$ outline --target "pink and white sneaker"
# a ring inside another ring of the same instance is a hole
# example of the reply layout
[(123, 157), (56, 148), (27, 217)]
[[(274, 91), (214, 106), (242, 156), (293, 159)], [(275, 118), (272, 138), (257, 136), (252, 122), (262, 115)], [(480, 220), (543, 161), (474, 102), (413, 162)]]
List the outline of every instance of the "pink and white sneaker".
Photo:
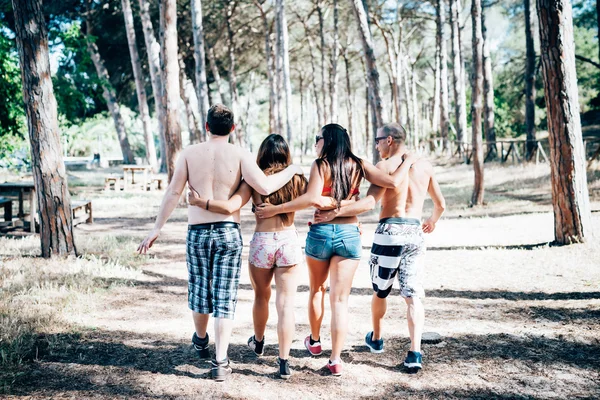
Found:
[(333, 376), (340, 376), (342, 373), (342, 362), (343, 361), (339, 360), (332, 362), (330, 359), (327, 364), (327, 367), (330, 371)]
[(322, 354), (322, 350), (321, 343), (320, 341), (313, 341), (313, 343), (311, 346), (311, 335), (305, 338), (304, 343), (304, 344), (306, 348), (312, 356), (317, 356)]

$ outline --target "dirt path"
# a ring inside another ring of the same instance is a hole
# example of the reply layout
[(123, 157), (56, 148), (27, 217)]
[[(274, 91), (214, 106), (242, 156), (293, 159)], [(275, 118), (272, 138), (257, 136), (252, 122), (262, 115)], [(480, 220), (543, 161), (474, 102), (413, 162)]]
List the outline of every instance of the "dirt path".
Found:
[[(257, 359), (244, 343), (252, 333), (251, 311), (253, 294), (245, 266), (243, 270), (234, 330), (229, 353), (235, 372), (226, 384), (209, 380), (209, 365), (198, 360), (189, 343), (193, 328), (187, 304), (187, 274), (184, 251), (185, 225), (184, 210), (178, 210), (161, 235), (139, 279), (113, 288), (108, 280), (101, 283), (108, 288), (101, 301), (69, 315), (69, 329), (41, 336), (34, 369), (14, 382), (13, 394), (6, 398), (101, 399), (124, 398), (147, 399), (240, 398), (258, 399), (283, 398), (482, 398), (596, 398), (600, 396), (600, 245), (596, 243), (559, 248), (539, 244), (552, 240), (552, 215), (548, 212), (519, 215), (506, 215), (493, 218), (464, 218), (456, 207), (429, 238), (426, 279), (426, 329), (443, 335), (442, 343), (424, 346), (424, 370), (417, 375), (407, 374), (399, 368), (408, 348), (404, 302), (394, 293), (390, 300), (385, 325), (385, 354), (369, 354), (362, 340), (370, 328), (370, 286), (367, 257), (376, 219), (373, 215), (363, 219), (363, 257), (354, 281), (350, 304), (350, 328), (346, 343), (344, 375), (334, 379), (324, 371), (330, 347), (328, 307), (322, 335), (325, 352), (322, 357), (309, 357), (301, 342), (308, 333), (306, 310), (308, 279), (304, 266), (296, 301), (296, 334), (291, 353), (292, 377), (288, 382), (276, 378), (276, 314), (272, 298), (266, 337), (266, 355)], [(104, 235), (114, 233), (141, 237), (151, 227), (153, 210), (125, 218), (107, 202), (96, 215), (96, 224), (79, 228), (79, 235)], [(244, 210), (244, 260), (252, 228), (251, 214)], [(299, 216), (298, 229), (305, 236), (307, 212)], [(594, 213), (594, 227), (600, 233), (600, 214)], [(133, 209), (138, 200), (132, 198), (127, 209)], [(445, 181), (446, 188), (452, 197), (451, 183)]]

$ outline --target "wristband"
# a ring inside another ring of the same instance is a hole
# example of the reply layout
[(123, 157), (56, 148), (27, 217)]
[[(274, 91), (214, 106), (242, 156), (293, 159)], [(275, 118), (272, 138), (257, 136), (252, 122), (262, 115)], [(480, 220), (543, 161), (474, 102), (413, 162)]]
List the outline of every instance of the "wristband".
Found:
[(206, 210), (209, 210), (209, 200), (207, 200), (206, 205)]

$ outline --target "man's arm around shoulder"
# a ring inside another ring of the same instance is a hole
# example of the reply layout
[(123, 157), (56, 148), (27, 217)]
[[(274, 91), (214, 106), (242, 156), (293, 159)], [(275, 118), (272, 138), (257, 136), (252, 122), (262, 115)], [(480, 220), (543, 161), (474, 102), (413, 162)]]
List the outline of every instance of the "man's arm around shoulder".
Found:
[(278, 190), (291, 180), (295, 174), (302, 174), (302, 171), (300, 167), (292, 164), (282, 171), (268, 176), (266, 176), (262, 170), (257, 165), (253, 155), (248, 151), (244, 149), (239, 149), (242, 174), (245, 181), (257, 192), (262, 195), (268, 195)]

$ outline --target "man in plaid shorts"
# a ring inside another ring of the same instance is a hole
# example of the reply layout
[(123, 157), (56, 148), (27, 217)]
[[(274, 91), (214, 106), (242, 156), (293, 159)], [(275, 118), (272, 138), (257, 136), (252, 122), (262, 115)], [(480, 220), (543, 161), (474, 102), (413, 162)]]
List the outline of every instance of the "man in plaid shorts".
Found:
[[(330, 212), (316, 212), (315, 222), (322, 222), (334, 217), (357, 215), (373, 209), (378, 201), (381, 200), (380, 223), (376, 229), (370, 259), (371, 278), (374, 291), (371, 303), (373, 330), (366, 335), (365, 342), (373, 353), (383, 353), (383, 341), (381, 331), (381, 324), (387, 308), (386, 298), (391, 291), (394, 280), (398, 279), (401, 295), (407, 303), (407, 317), (411, 346), (404, 363), (407, 368), (417, 370), (422, 368), (421, 339), (424, 322), (424, 311), (421, 299), (425, 294), (421, 283), (425, 251), (424, 234), (433, 231), (445, 208), (445, 202), (433, 172), (433, 167), (428, 161), (409, 155), (405, 145), (406, 133), (403, 127), (393, 122), (380, 128), (375, 139), (377, 148), (383, 161), (378, 163), (377, 167), (392, 174), (402, 162), (411, 162), (411, 168), (407, 179), (394, 189), (387, 189), (371, 185), (365, 197), (355, 203)], [(431, 217), (421, 225), (422, 208), (427, 194), (433, 199), (434, 208)]]
[(209, 141), (186, 147), (179, 155), (174, 172), (164, 197), (153, 229), (140, 245), (138, 251), (143, 254), (152, 246), (168, 218), (181, 199), (186, 183), (202, 197), (208, 199), (206, 210), (192, 205), (188, 207), (187, 262), (189, 275), (188, 290), (188, 304), (192, 312), (195, 328), (192, 341), (201, 358), (210, 358), (207, 328), (210, 313), (215, 319), (215, 356), (212, 360), (211, 376), (218, 381), (224, 381), (231, 373), (227, 350), (232, 329), (241, 267), (242, 238), (239, 226), (240, 220), (239, 210), (230, 215), (219, 214), (208, 211), (208, 205), (211, 199), (226, 200), (237, 190), (242, 178), (260, 194), (267, 195), (280, 189), (296, 174), (302, 174), (301, 167), (293, 165), (278, 173), (266, 176), (256, 164), (254, 156), (245, 149), (229, 144), (229, 136), (235, 129), (233, 112), (224, 106), (217, 103), (208, 110), (206, 129), (210, 136)]

